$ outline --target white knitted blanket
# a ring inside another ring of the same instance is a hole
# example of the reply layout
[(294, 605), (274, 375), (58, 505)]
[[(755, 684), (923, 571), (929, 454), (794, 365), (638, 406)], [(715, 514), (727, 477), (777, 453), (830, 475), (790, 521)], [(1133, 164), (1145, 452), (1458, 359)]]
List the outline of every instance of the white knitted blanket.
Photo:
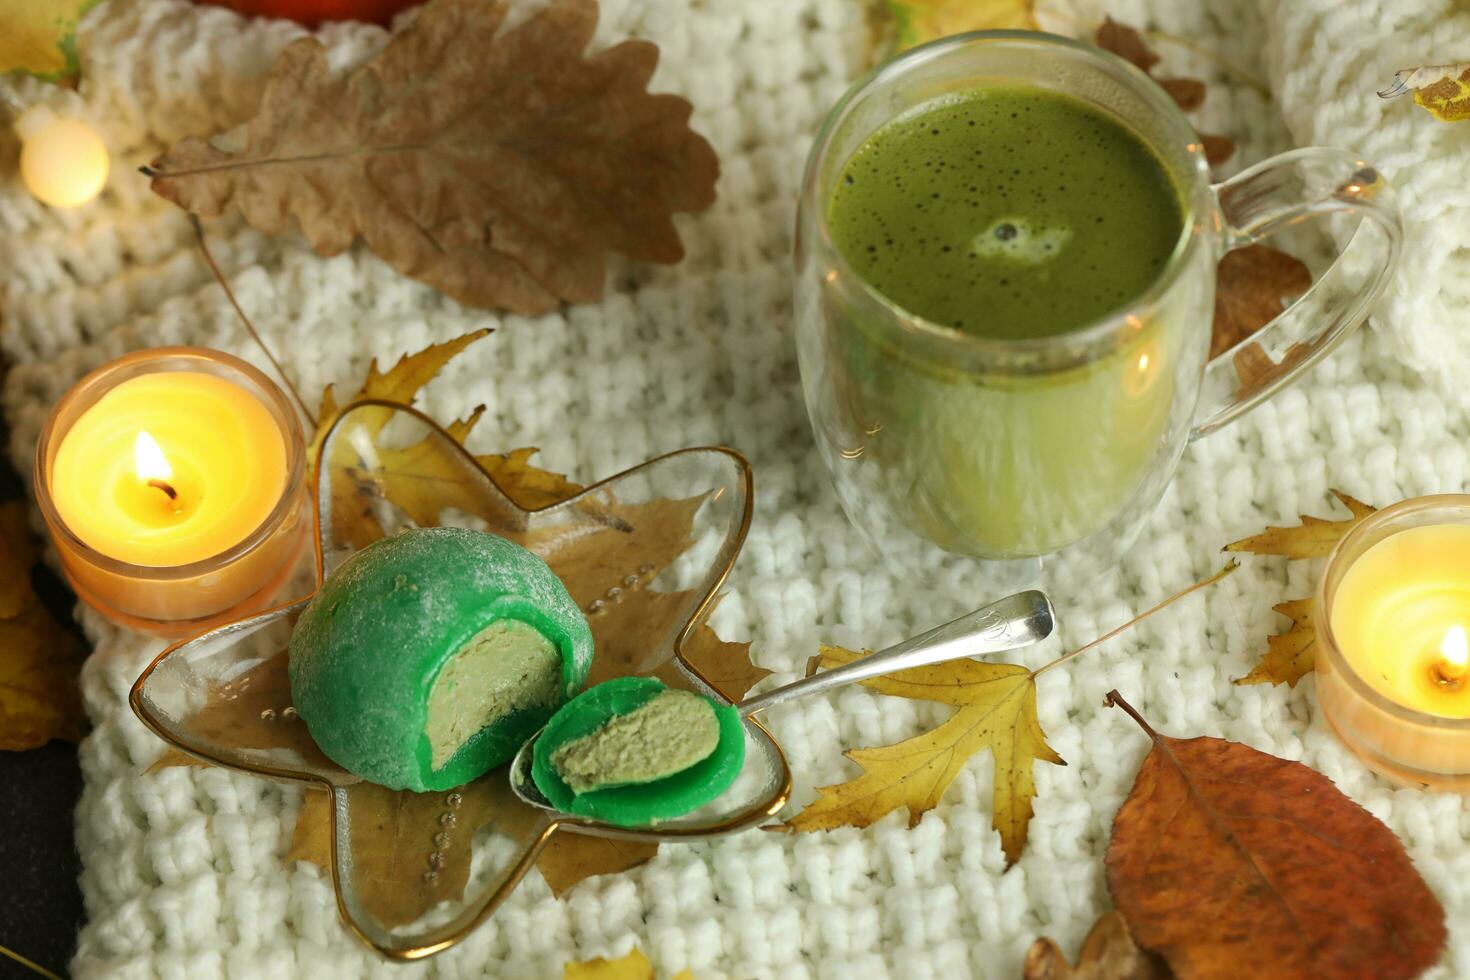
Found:
[[(1040, 793), (1024, 858), (1007, 873), (990, 820), (990, 759), (977, 757), (915, 829), (896, 813), (873, 828), (789, 837), (755, 832), (707, 844), (667, 846), (644, 868), (583, 882), (558, 902), (536, 873), (464, 944), (421, 965), (383, 964), (346, 934), (323, 871), (284, 863), (300, 790), (213, 768), (142, 773), (163, 748), (130, 714), (124, 697), (138, 671), (163, 645), (82, 616), (96, 647), (82, 678), (94, 729), (81, 748), (87, 785), (76, 818), (88, 918), (73, 967), (77, 977), (558, 976), (565, 961), (643, 948), (662, 972), (691, 967), (698, 978), (1014, 977), (1027, 944), (1046, 933), (1071, 951), (1108, 901), (1101, 867), (1111, 822), (1147, 746), (1132, 722), (1100, 701), (1115, 686), (1167, 733), (1221, 735), (1318, 768), (1395, 829), (1455, 922), (1470, 916), (1470, 850), (1460, 832), (1470, 814), (1460, 797), (1400, 790), (1369, 774), (1330, 734), (1317, 712), (1311, 678), (1294, 688), (1234, 687), (1278, 624), (1270, 605), (1311, 589), (1313, 569), (1258, 559), (1221, 585), (1041, 680), (1040, 718), (1068, 767), (1037, 766)], [(727, 442), (752, 458), (758, 483), (755, 523), (715, 622), (724, 637), (753, 640), (756, 659), (788, 680), (822, 641), (875, 646), (956, 615), (985, 599), (956, 566), (900, 577), (858, 546), (837, 507), (807, 430), (790, 334), (790, 230), (803, 157), (819, 119), (861, 65), (866, 36), (858, 0), (605, 0), (601, 39), (647, 36), (664, 52), (653, 88), (687, 94), (723, 165), (716, 206), (680, 223), (690, 257), (672, 270), (617, 266), (605, 300), (532, 321), (465, 310), (360, 251), (321, 261), (293, 236), (265, 238), (225, 220), (211, 225), (212, 242), (239, 296), (310, 400), (328, 381), (356, 382), (374, 355), (382, 362), (488, 323), (498, 329), (443, 373), (423, 401), (442, 420), (489, 404), (474, 449), (542, 446), (545, 464), (587, 482), (679, 446)], [(1323, 513), (1329, 485), (1377, 503), (1468, 485), (1470, 416), (1389, 357), (1392, 350), (1454, 385), (1470, 365), (1470, 340), (1455, 333), (1470, 279), (1463, 166), (1470, 125), (1442, 128), (1408, 105), (1380, 106), (1371, 92), (1401, 66), (1470, 57), (1470, 16), (1443, 0), (1327, 0), (1086, 0), (1056, 6), (1082, 22), (1103, 14), (1189, 36), (1274, 80), (1276, 103), (1225, 79), (1213, 85), (1201, 126), (1238, 137), (1243, 165), (1290, 145), (1278, 108), (1300, 141), (1343, 141), (1398, 177), (1411, 221), (1409, 254), (1373, 336), (1360, 335), (1299, 386), (1189, 452), (1144, 541), (1112, 576), (1058, 599), (1063, 636), (1027, 656), (1033, 664), (1093, 638), (1215, 567), (1222, 543), (1301, 511)], [(13, 146), (0, 141), (0, 337), (14, 367), (3, 389), (14, 465), (26, 474), (46, 410), (85, 371), (131, 348), (193, 342), (260, 359), (195, 254), (186, 220), (131, 171), (169, 140), (224, 129), (250, 113), (272, 58), (300, 29), (171, 0), (111, 0), (88, 17), (80, 44), (86, 77), (79, 94), (14, 82), (20, 102), (46, 101), (93, 119), (111, 145), (116, 167), (104, 199), (72, 214), (34, 203), (13, 179)], [(944, 709), (852, 690), (772, 711), (771, 721), (797, 772), (797, 801), (853, 773), (841, 747), (890, 743), (939, 721)], [(339, 62), (358, 60), (383, 42), (382, 31), (354, 24), (323, 31)], [(1470, 974), (1470, 938), (1455, 938), (1441, 975)]]

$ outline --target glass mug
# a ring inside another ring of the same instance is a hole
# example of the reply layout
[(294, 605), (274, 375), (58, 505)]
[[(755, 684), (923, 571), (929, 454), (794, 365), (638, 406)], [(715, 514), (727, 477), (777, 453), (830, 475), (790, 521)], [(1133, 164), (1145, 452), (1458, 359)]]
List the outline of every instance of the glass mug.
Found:
[[(1069, 39), (1029, 32), (997, 31), (954, 36), (908, 51), (857, 81), (826, 118), (809, 156), (799, 208), (796, 247), (796, 334), (805, 397), (817, 442), (849, 517), (872, 541), (891, 553), (895, 535), (914, 535), (952, 553), (1000, 562), (1061, 552), (1112, 561), (1129, 548), (1172, 476), (1186, 443), (1229, 423), (1300, 375), (1353, 332), (1384, 287), (1400, 246), (1400, 220), (1385, 182), (1373, 168), (1337, 149), (1310, 148), (1279, 155), (1213, 187), (1198, 136), (1180, 110), (1153, 80), (1115, 56)], [(1111, 112), (1151, 147), (1180, 190), (1185, 230), (1157, 281), (1125, 307), (1071, 332), (1039, 339), (997, 340), (941, 326), (900, 308), (857, 275), (833, 245), (826, 214), (831, 188), (849, 157), (873, 131), (912, 107), (940, 95), (998, 83), (1032, 85), (1070, 94)], [(1345, 214), (1359, 226), (1333, 264), (1308, 291), (1257, 335), (1212, 360), (1208, 358), (1217, 262), (1223, 253), (1306, 219)]]

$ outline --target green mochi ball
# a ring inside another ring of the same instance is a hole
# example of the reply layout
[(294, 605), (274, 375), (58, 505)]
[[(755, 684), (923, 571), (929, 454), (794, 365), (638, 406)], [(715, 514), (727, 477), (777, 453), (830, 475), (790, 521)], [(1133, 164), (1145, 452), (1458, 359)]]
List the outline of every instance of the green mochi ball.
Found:
[(558, 710), (534, 744), (531, 775), (536, 786), (556, 809), (622, 826), (648, 825), (680, 817), (713, 801), (733, 783), (744, 765), (745, 735), (739, 711), (732, 706), (707, 698), (719, 726), (719, 740), (712, 754), (688, 768), (655, 781), (602, 788), (578, 794), (569, 787), (558, 772), (551, 758), (561, 746), (594, 732), (616, 716), (627, 715), (668, 690), (660, 680), (648, 677), (619, 677), (589, 688)]
[(299, 618), (289, 644), (289, 673), (294, 707), (322, 751), (338, 765), (376, 784), (421, 792), (458, 787), (507, 760), (584, 684), (593, 654), (593, 637), (584, 616), (554, 572), (537, 555), (497, 535), (459, 528), (421, 528), (376, 541), (346, 560), (326, 581)]

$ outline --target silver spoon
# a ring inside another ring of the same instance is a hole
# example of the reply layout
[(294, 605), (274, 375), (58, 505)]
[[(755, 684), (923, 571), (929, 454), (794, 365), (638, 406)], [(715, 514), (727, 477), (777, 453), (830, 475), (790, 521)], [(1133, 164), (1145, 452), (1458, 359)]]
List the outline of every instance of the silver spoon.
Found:
[[(1054, 612), (1048, 597), (1041, 591), (1031, 590), (1013, 594), (919, 635), (845, 665), (817, 673), (744, 700), (736, 706), (743, 720), (772, 706), (870, 678), (957, 659), (998, 653), (1034, 644), (1048, 637), (1054, 628)], [(535, 784), (531, 772), (534, 747), (542, 732), (538, 731), (519, 749), (510, 766), (510, 781), (513, 791), (523, 802), (549, 812), (585, 822), (588, 818), (568, 815), (552, 806)]]

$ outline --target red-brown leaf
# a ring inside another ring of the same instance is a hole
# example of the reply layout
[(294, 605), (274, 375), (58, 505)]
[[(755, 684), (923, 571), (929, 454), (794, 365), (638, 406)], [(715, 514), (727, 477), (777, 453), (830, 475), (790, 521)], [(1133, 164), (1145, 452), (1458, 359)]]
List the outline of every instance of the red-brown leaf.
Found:
[(1114, 20), (1109, 15), (1097, 29), (1095, 40), (1097, 46), (1114, 54), (1131, 63), (1147, 74), (1151, 73), (1153, 67), (1160, 61), (1160, 57), (1151, 49), (1138, 30)]
[(1105, 866), (1109, 890), (1138, 944), (1163, 956), (1180, 978), (1315, 980), (1409, 978), (1438, 961), (1447, 938), (1443, 909), (1392, 832), (1315, 770), (1218, 738), (1177, 739), (1158, 734), (1113, 691), (1107, 701), (1128, 711), (1155, 742), (1115, 820)]
[(1265, 246), (1253, 244), (1232, 250), (1221, 258), (1218, 267), (1210, 357), (1214, 357), (1229, 350), (1254, 333), (1280, 313), (1288, 302), (1306, 292), (1312, 284), (1311, 272), (1303, 263), (1288, 254)]

